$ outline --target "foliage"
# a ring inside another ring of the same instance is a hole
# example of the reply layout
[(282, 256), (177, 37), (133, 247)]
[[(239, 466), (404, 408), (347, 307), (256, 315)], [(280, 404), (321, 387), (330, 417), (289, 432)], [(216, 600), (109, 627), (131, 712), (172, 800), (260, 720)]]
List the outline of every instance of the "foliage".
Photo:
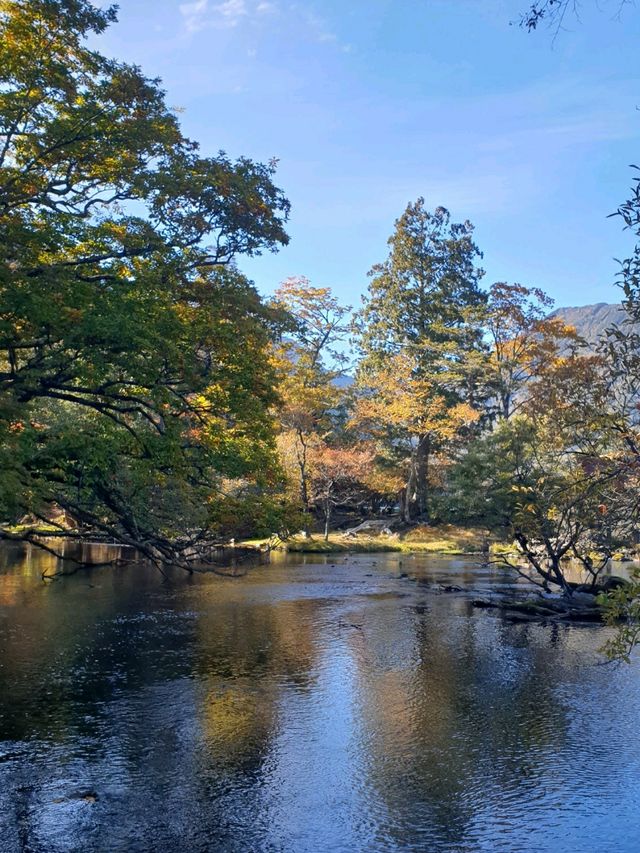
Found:
[(622, 584), (608, 593), (600, 593), (599, 602), (604, 609), (605, 619), (608, 624), (616, 628), (616, 632), (607, 642), (604, 647), (604, 651), (610, 660), (620, 660), (630, 663), (631, 652), (640, 641), (640, 571), (636, 568), (631, 574), (631, 580), (627, 583)]
[[(594, 588), (610, 557), (631, 534), (636, 514), (628, 496), (635, 494), (637, 476), (624, 454), (624, 426), (608, 406), (608, 379), (601, 358), (575, 355), (559, 359), (532, 387), (522, 413), (500, 423), (494, 431), (479, 441), (458, 465), (452, 478), (455, 492), (454, 505), (459, 513), (473, 523), (482, 523), (495, 530), (502, 528), (518, 545), (519, 553), (546, 589), (552, 583), (570, 592), (562, 562), (570, 558), (581, 564), (586, 582)], [(507, 556), (502, 561), (518, 568)]]
[[(535, 0), (520, 17), (519, 25), (530, 32), (537, 29), (540, 25), (545, 24), (555, 29), (556, 33), (563, 28), (568, 17), (579, 18), (581, 4), (579, 0)], [(632, 0), (615, 0), (610, 6), (616, 15), (620, 15), (625, 6), (629, 5)], [(596, 7), (601, 10), (602, 6), (599, 2)]]
[(547, 366), (551, 364), (567, 349), (576, 348), (581, 342), (573, 328), (565, 325), (560, 319), (546, 317), (554, 302), (540, 288), (529, 288), (521, 285), (499, 282), (493, 284), (489, 290), (487, 305), (482, 320), (487, 331), (491, 350), (485, 365), (485, 380), (493, 398), (496, 417), (506, 419), (519, 410), (526, 400), (525, 388), (535, 379), (541, 377)]
[(372, 435), (386, 444), (388, 456), (395, 457), (405, 483), (401, 499), (403, 517), (409, 521), (413, 512), (422, 519), (428, 516), (429, 457), (458, 433), (460, 428), (476, 420), (474, 383), (467, 380), (478, 371), (465, 369), (483, 349), (480, 331), (470, 320), (486, 300), (478, 285), (482, 272), (475, 263), (480, 254), (473, 240), (473, 227), (470, 222), (452, 223), (448, 211), (440, 206), (433, 212), (427, 211), (422, 197), (406, 208), (388, 242), (390, 250), (387, 260), (371, 268), (368, 294), (357, 318), (358, 346), (362, 357), (358, 371), (360, 397), (356, 406), (354, 422), (364, 435)]
[(174, 559), (206, 535), (216, 535), (216, 506), (227, 498), (220, 483), (228, 478), (273, 487), (273, 439), (268, 410), (274, 401), (274, 375), (267, 356), (277, 319), (231, 263), (239, 253), (256, 254), (288, 242), (283, 227), (289, 204), (272, 182), (274, 166), (231, 160), (223, 153), (207, 159), (182, 134), (158, 84), (135, 67), (107, 59), (87, 46), (87, 39), (115, 21), (115, 9), (98, 9), (86, 0), (15, 0), (0, 3), (0, 459), (6, 474), (0, 494), (0, 516), (7, 520), (29, 513), (38, 519), (55, 503), (75, 518), (79, 530), (93, 529), (161, 559)]
[[(430, 211), (420, 197), (395, 222), (387, 259), (371, 268), (368, 292), (354, 319), (328, 287), (315, 287), (304, 277), (286, 279), (268, 305), (237, 269), (236, 259), (285, 245), (289, 203), (274, 183), (275, 165), (202, 154), (182, 133), (157, 81), (146, 78), (139, 68), (105, 58), (88, 44), (117, 18), (115, 11), (83, 0), (0, 0), (0, 466), (0, 515), (6, 535), (28, 535), (14, 522), (47, 521), (56, 536), (96, 535), (132, 545), (155, 560), (188, 563), (200, 546), (223, 537), (278, 533), (283, 538), (316, 516), (323, 518), (326, 538), (337, 507), (362, 514), (399, 508), (404, 522), (434, 520), (434, 510), (457, 522), (490, 528), (513, 540), (539, 583), (569, 590), (562, 562), (578, 559), (594, 589), (608, 556), (636, 536), (640, 443), (637, 435), (640, 345), (640, 249), (622, 265), (621, 280), (630, 322), (612, 330), (598, 355), (588, 354), (574, 330), (547, 316), (552, 301), (536, 287), (498, 282), (485, 292), (472, 223), (454, 221), (443, 206)], [(618, 212), (628, 229), (640, 235), (640, 183)], [(567, 2), (534, 3), (526, 27), (563, 15)], [(341, 384), (350, 334), (359, 354), (354, 390)], [(634, 615), (634, 586), (609, 606)]]
[(278, 367), (280, 404), (277, 416), (280, 433), (278, 441), (282, 461), (292, 483), (296, 482), (299, 499), (304, 510), (310, 508), (310, 452), (323, 444), (323, 436), (331, 431), (340, 403), (341, 393), (335, 381), (341, 374), (344, 358), (338, 347), (349, 331), (348, 319), (350, 307), (341, 305), (328, 288), (314, 288), (307, 279), (300, 277), (286, 280), (275, 293), (274, 305), (288, 314), (292, 321), (291, 328), (275, 350), (275, 362)]
[(464, 325), (466, 309), (483, 305), (484, 296), (477, 285), (483, 273), (474, 263), (481, 255), (473, 240), (473, 227), (470, 222), (452, 223), (449, 212), (443, 206), (429, 212), (422, 197), (410, 204), (395, 224), (394, 232), (387, 242), (390, 248), (388, 258), (371, 269), (369, 289), (359, 316), (360, 347), (366, 365), (403, 350), (409, 350), (421, 365), (428, 365), (432, 356), (425, 344), (456, 341), (455, 331)]
[[(636, 243), (633, 253), (620, 264), (619, 283), (624, 295), (623, 306), (626, 311), (626, 321), (608, 330), (606, 339), (602, 341), (601, 350), (608, 363), (612, 382), (612, 393), (620, 419), (618, 434), (628, 469), (634, 477), (633, 488), (628, 490), (626, 512), (632, 528), (626, 542), (638, 542), (637, 525), (632, 523), (638, 518), (638, 479), (640, 475), (640, 442), (638, 412), (640, 408), (640, 335), (636, 329), (640, 318), (640, 244)], [(637, 570), (632, 573), (631, 582), (600, 598), (610, 623), (618, 626), (617, 633), (604, 649), (610, 658), (629, 661), (631, 652), (640, 640), (640, 576)], [(617, 212), (624, 224), (636, 237), (640, 237), (640, 179), (636, 178), (633, 183), (631, 195), (619, 208)]]
[(561, 27), (566, 16), (569, 11), (577, 12), (578, 5), (576, 0), (535, 0), (527, 10), (521, 16), (520, 21), (520, 25), (530, 31), (535, 30), (544, 22), (551, 25), (555, 24), (558, 28)]
[(368, 373), (366, 391), (359, 396), (353, 409), (352, 424), (359, 433), (387, 448), (387, 453), (395, 462), (395, 469), (403, 475), (399, 481), (410, 495), (417, 486), (418, 460), (452, 442), (462, 431), (475, 423), (479, 416), (478, 412), (466, 402), (453, 400), (433, 377), (422, 377), (415, 370), (414, 361), (403, 352), (388, 359), (385, 367)]
[(324, 516), (324, 538), (328, 539), (331, 516), (334, 507), (341, 504), (346, 504), (352, 507), (366, 502), (368, 496), (367, 475), (374, 462), (374, 454), (372, 448), (344, 447), (334, 447), (324, 444), (316, 449), (313, 455), (312, 470), (312, 502), (319, 506)]

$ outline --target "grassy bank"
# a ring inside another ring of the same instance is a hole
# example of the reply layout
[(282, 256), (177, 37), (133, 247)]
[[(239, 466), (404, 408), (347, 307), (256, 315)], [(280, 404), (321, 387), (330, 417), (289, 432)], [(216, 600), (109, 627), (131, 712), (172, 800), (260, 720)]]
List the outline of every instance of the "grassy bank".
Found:
[[(294, 536), (285, 541), (279, 540), (270, 543), (272, 549), (293, 553), (347, 553), (404, 552), (454, 555), (477, 554), (486, 553), (491, 546), (491, 539), (485, 530), (461, 528), (450, 525), (436, 527), (420, 526), (401, 534), (383, 535), (359, 534), (355, 536), (346, 536), (340, 532), (331, 533), (327, 541), (320, 535), (306, 537)], [(266, 545), (267, 541), (252, 540), (251, 545)]]

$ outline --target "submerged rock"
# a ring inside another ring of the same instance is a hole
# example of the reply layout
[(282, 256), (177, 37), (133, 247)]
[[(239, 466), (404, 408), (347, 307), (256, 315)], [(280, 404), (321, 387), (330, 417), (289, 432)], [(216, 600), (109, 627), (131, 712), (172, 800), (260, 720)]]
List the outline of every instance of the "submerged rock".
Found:
[(462, 587), (454, 585), (444, 585), (441, 589), (442, 592), (447, 593), (459, 593), (464, 591)]
[(97, 802), (99, 798), (97, 792), (90, 790), (83, 790), (76, 792), (72, 792), (64, 796), (58, 797), (51, 801), (55, 804), (69, 803), (75, 801), (79, 801), (91, 804)]

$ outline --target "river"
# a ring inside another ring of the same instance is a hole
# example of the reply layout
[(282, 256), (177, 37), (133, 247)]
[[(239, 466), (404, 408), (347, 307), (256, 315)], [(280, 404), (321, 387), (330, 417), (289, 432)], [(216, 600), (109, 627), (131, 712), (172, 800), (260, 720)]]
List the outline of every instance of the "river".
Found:
[(0, 563), (0, 850), (36, 853), (109, 851), (382, 851), (637, 852), (640, 848), (640, 681), (638, 665), (606, 665), (599, 653), (607, 628), (509, 622), (497, 612), (473, 610), (468, 596), (432, 592), (430, 582), (490, 589), (510, 581), (501, 570), (482, 568), (475, 559), (391, 554), (283, 556), (234, 576), (171, 574), (166, 578), (144, 564), (86, 570), (55, 581), (41, 581), (52, 558), (30, 548), (4, 547)]

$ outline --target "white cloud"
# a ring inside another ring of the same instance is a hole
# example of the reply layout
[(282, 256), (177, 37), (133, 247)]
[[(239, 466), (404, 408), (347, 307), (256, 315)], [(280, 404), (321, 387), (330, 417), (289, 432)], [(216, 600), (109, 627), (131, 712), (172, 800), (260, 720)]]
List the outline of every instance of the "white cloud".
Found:
[(321, 43), (326, 42), (337, 42), (337, 36), (327, 25), (324, 19), (312, 11), (294, 4), (292, 8), (300, 11), (303, 19), (316, 40)]
[(249, 13), (244, 0), (224, 0), (226, 1), (213, 7), (213, 11), (221, 20), (226, 26), (235, 26)]
[[(197, 0), (193, 2), (181, 4), (179, 9), (184, 21), (185, 30), (189, 33), (193, 33), (210, 28), (232, 28), (237, 26), (241, 21), (249, 16), (250, 12), (245, 0), (227, 0), (223, 2), (210, 5), (209, 0)], [(271, 3), (260, 3), (255, 11), (262, 13), (268, 9), (262, 9), (258, 7), (271, 7)]]
[(202, 28), (202, 23), (207, 13), (208, 0), (196, 0), (196, 2), (181, 4), (178, 9), (184, 20), (185, 28), (188, 32), (196, 32)]
[[(280, 0), (206, 0), (192, 0), (179, 4), (179, 10), (183, 20), (185, 33), (192, 34), (208, 29), (231, 30), (243, 24), (263, 24), (268, 18), (285, 15), (289, 26), (294, 28), (311, 40), (321, 44), (333, 45), (345, 54), (352, 50), (352, 44), (343, 43), (337, 34), (329, 25), (325, 19), (307, 6), (299, 2), (285, 4)], [(281, 23), (286, 19), (281, 18)]]

